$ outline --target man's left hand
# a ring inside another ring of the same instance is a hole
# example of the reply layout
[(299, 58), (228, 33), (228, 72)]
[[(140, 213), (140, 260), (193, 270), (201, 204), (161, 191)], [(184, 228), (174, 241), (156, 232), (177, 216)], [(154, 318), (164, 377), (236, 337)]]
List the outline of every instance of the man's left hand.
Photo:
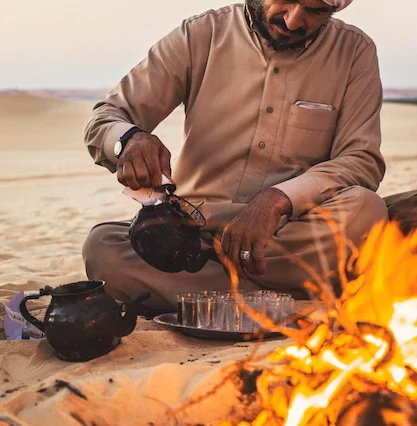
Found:
[[(292, 207), (291, 202), (286, 195), (277, 189), (273, 188), (269, 188), (259, 193), (223, 230), (222, 239), (222, 248), (227, 257), (231, 260), (237, 269), (240, 276), (246, 276), (249, 274), (261, 276), (265, 274), (266, 270), (265, 248), (271, 238), (277, 231), (280, 220), (283, 215), (291, 215), (292, 211)], [(249, 252), (248, 259), (241, 259), (241, 252)]]

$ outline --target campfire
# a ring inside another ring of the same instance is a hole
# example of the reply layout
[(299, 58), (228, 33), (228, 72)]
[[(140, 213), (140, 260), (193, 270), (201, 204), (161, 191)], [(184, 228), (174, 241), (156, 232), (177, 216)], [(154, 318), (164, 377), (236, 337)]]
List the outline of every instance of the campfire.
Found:
[[(396, 222), (375, 226), (361, 249), (354, 252), (351, 264), (357, 273), (356, 278), (349, 281), (344, 274), (346, 259), (340, 258), (339, 272), (342, 284), (342, 295), (336, 298), (330, 287), (317, 276), (305, 286), (326, 305), (327, 316), (318, 324), (309, 324), (296, 330), (273, 324), (260, 313), (254, 312), (248, 307), (241, 306), (265, 327), (279, 330), (296, 341), (271, 353), (263, 360), (261, 368), (249, 360), (240, 367), (256, 372), (256, 387), (255, 396), (260, 409), (255, 417), (239, 423), (222, 422), (222, 426), (292, 426), (401, 425), (417, 425), (417, 232), (404, 237)], [(230, 264), (232, 287), (235, 291), (238, 286), (237, 276)], [(309, 311), (299, 313), (287, 321), (299, 321)], [(338, 238), (339, 251), (343, 253), (342, 238)]]

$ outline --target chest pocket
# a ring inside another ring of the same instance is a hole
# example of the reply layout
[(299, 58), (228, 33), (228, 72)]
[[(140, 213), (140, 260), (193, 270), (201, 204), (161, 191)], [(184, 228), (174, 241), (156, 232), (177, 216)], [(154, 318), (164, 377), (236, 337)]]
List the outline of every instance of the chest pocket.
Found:
[(310, 166), (329, 159), (337, 121), (338, 114), (336, 110), (330, 111), (323, 111), (311, 110), (294, 105), (292, 105), (288, 122), (285, 129), (280, 152), (282, 158), (285, 162), (293, 164), (303, 164)]

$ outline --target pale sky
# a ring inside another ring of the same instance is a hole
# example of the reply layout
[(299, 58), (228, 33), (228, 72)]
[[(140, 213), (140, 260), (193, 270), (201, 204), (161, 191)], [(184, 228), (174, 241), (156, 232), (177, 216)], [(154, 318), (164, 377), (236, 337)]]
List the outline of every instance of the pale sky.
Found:
[[(111, 2), (107, 0), (0, 0), (0, 89), (11, 88), (103, 88), (112, 87), (137, 63), (144, 57), (152, 44), (182, 22), (187, 17), (228, 4), (228, 0), (119, 0)], [(359, 27), (370, 35), (377, 44), (384, 87), (417, 87), (417, 38), (414, 33), (417, 8), (417, 0), (354, 0), (353, 4), (335, 16)]]

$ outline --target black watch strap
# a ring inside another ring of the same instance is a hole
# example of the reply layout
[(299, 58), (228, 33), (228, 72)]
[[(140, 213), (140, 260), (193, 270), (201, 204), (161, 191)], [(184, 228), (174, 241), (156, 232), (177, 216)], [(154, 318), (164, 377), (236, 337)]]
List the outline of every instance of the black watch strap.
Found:
[(135, 133), (140, 132), (145, 132), (144, 130), (136, 126), (130, 129), (121, 136), (116, 144), (114, 149), (116, 158), (120, 158), (120, 157), (124, 150), (126, 145), (130, 139)]

